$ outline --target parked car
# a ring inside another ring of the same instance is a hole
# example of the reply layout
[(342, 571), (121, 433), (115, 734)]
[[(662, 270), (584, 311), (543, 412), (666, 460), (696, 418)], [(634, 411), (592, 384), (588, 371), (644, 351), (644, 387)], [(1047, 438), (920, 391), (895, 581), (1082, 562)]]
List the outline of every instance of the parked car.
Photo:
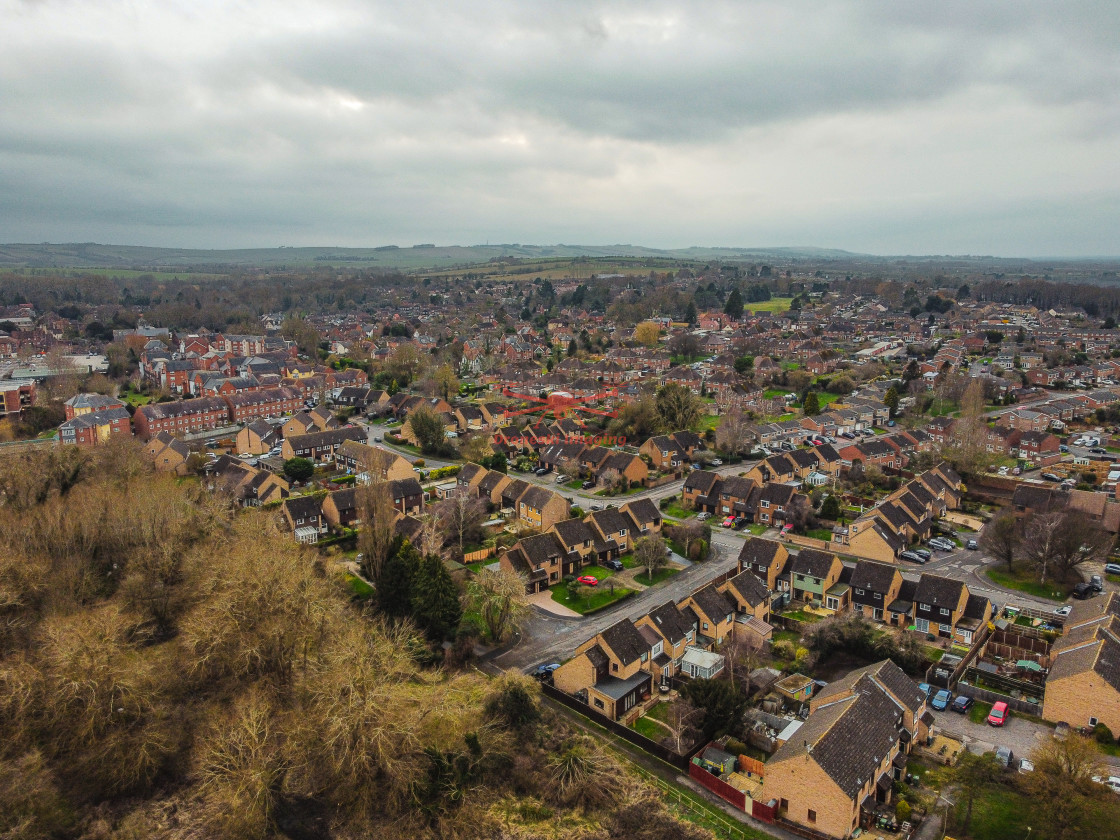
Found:
[(1102, 455), (1107, 454), (1107, 450), (1103, 447), (1098, 446), (1094, 446), (1089, 448), (1089, 452), (1094, 454), (1098, 454)]
[(1086, 600), (1098, 592), (1091, 583), (1083, 582), (1075, 585), (1071, 593), (1071, 596), (1079, 600)]
[(953, 551), (956, 547), (955, 543), (941, 537), (936, 537), (928, 541), (928, 544), (931, 548), (942, 551)]
[(987, 721), (990, 726), (1002, 727), (1006, 721), (1009, 715), (1009, 708), (1007, 703), (1003, 701), (999, 701), (994, 704), (988, 716)]
[(536, 679), (540, 681), (552, 683), (554, 671), (560, 667), (560, 663), (550, 663), (541, 665), (533, 671), (531, 675)]
[(1092, 780), (1109, 788), (1113, 793), (1120, 794), (1120, 776), (1111, 775), (1106, 777), (1093, 776)]
[(1002, 466), (998, 468), (998, 474), (1002, 476), (1006, 476), (1009, 470), (1007, 466)]
[(540, 467), (534, 470), (534, 474), (538, 476), (542, 476), (547, 474), (550, 471), (548, 467)]
[(597, 586), (599, 581), (596, 577), (589, 575), (582, 575), (576, 579), (578, 583), (590, 586)]
[(1104, 569), (1106, 574), (1120, 575), (1120, 563), (1110, 562), (1105, 565)]
[(979, 550), (979, 545), (977, 539), (969, 539), (966, 543), (966, 548), (969, 550)]
[(723, 527), (731, 527), (735, 520), (735, 515), (729, 515), (721, 523)]
[(555, 481), (557, 484), (561, 484), (566, 483), (570, 481), (570, 477), (563, 474), (561, 474), (556, 477)]
[(968, 713), (969, 709), (973, 706), (974, 702), (973, 698), (963, 694), (957, 696), (953, 701), (950, 708), (953, 712), (964, 714)]
[(1059, 448), (1060, 452), (1064, 454), (1069, 452), (1069, 448), (1068, 446), (1064, 444), (1060, 444)]
[(734, 518), (733, 527), (740, 528), (747, 523), (746, 517), (742, 516), (738, 516)]
[(953, 697), (952, 693), (946, 689), (941, 689), (936, 694), (931, 702), (931, 706), (936, 710), (945, 710), (952, 701)]
[(931, 685), (927, 683), (919, 683), (918, 688), (925, 696), (927, 700), (932, 689)]
[(1055, 616), (1066, 617), (1071, 613), (1072, 609), (1071, 605), (1065, 605), (1058, 608), (1053, 611)]
[(787, 523), (782, 526), (781, 530), (781, 534), (786, 535), (790, 533), (793, 528), (793, 524)]
[(1014, 755), (1012, 750), (1007, 747), (997, 747), (995, 753), (997, 761), (1005, 768), (1014, 766)]
[(911, 550), (928, 561), (932, 557), (932, 553), (928, 549), (922, 548), (915, 548)]
[(1103, 582), (1101, 576), (1097, 574), (1093, 574), (1090, 578), (1089, 583), (1093, 590), (1098, 593), (1103, 592)]
[(1045, 472), (1040, 474), (1040, 478), (1046, 481), (1057, 482), (1061, 480), (1060, 477), (1053, 473), (1049, 472)]
[(710, 461), (712, 466), (723, 466), (723, 461), (719, 458), (715, 458)]
[(581, 488), (585, 490), (588, 490), (592, 489), (596, 486), (596, 482), (593, 480), (587, 480), (582, 483)]
[(707, 511), (703, 511), (698, 513), (696, 517), (697, 521), (704, 521), (711, 518), (712, 514)]
[(605, 566), (615, 571), (623, 571), (624, 567), (620, 559), (612, 558), (603, 562)]
[(1020, 759), (1018, 772), (1023, 774), (1033, 772), (1034, 768), (1033, 762), (1028, 759)]
[(929, 558), (923, 556), (912, 550), (907, 550), (900, 553), (900, 558), (907, 561), (922, 564), (926, 563)]

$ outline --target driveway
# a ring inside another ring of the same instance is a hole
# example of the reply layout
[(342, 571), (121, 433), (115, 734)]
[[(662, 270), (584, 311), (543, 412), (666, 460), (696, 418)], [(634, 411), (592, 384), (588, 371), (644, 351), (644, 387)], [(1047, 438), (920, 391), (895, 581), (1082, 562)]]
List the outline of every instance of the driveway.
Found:
[[(1003, 727), (992, 727), (986, 723), (974, 724), (967, 716), (946, 711), (934, 713), (936, 727), (946, 734), (962, 738), (967, 749), (971, 752), (979, 754), (992, 751), (998, 746), (1010, 748), (1017, 759), (1027, 757), (1035, 746), (1052, 736), (1053, 728), (1048, 725), (1034, 722), (1017, 715), (1013, 711)], [(1120, 768), (1120, 758), (1101, 755), (1103, 760), (1115, 769)]]
[(527, 598), (528, 602), (538, 609), (556, 616), (579, 619), (583, 617), (579, 613), (553, 600), (551, 591), (546, 589), (542, 592), (535, 593)]

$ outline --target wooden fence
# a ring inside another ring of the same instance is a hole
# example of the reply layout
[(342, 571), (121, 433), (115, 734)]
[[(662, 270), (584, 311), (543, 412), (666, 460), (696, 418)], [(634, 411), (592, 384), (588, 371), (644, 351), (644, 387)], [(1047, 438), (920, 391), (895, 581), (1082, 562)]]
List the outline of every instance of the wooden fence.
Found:
[(465, 553), (462, 562), (465, 564), (479, 561), (487, 559), (495, 554), (496, 550), (496, 546), (492, 546), (475, 551)]
[(741, 811), (746, 811), (747, 795), (706, 770), (694, 761), (689, 766), (688, 771), (691, 778), (722, 799)]
[(831, 543), (828, 541), (789, 533), (782, 536), (782, 540), (801, 547), (811, 548), (823, 550), (829, 550)]
[(630, 765), (632, 769), (647, 782), (657, 787), (668, 802), (677, 809), (686, 811), (698, 818), (718, 837), (728, 840), (754, 840), (758, 834), (757, 830), (751, 829), (737, 823), (733, 819), (718, 812), (711, 807), (705, 807), (655, 775), (637, 765)]
[(958, 693), (971, 697), (975, 700), (991, 703), (1000, 702), (1006, 702), (1012, 711), (1039, 717), (1042, 717), (1042, 705), (1018, 698), (981, 688), (971, 684), (962, 682), (957, 684), (956, 689)]

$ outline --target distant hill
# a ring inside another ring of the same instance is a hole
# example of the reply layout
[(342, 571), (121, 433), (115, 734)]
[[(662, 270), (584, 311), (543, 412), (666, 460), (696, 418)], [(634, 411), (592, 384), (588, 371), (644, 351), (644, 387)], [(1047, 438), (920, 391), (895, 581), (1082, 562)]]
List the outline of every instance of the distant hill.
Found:
[(504, 244), (465, 246), (420, 245), (407, 247), (387, 246), (364, 248), (318, 247), (295, 248), (289, 247), (224, 250), (185, 249), (106, 245), (91, 243), (59, 244), (0, 244), (0, 268), (114, 268), (133, 270), (161, 270), (194, 267), (212, 268), (347, 265), (406, 270), (446, 268), (484, 263), (492, 260), (513, 258), (526, 260), (618, 257), (680, 260), (849, 259), (860, 256), (846, 251), (817, 248), (708, 248), (660, 249), (629, 245), (605, 245), (601, 246)]

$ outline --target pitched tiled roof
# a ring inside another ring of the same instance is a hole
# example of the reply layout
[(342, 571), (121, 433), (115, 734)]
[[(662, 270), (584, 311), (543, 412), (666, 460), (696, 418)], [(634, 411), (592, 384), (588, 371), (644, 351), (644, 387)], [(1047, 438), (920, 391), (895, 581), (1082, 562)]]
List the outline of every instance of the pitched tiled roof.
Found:
[(892, 565), (863, 560), (859, 560), (855, 565), (850, 582), (853, 587), (869, 590), (874, 592), (885, 593), (889, 590), (899, 570)]
[(629, 619), (622, 619), (599, 633), (600, 637), (605, 645), (611, 650), (624, 666), (629, 664), (650, 652), (650, 648)]
[(826, 578), (837, 556), (830, 552), (809, 548), (804, 548), (796, 556), (791, 558), (789, 569), (790, 573), (805, 575), (820, 579)]
[(932, 574), (921, 574), (915, 593), (914, 600), (919, 603), (940, 607), (957, 608), (964, 584), (960, 581)]
[(783, 547), (777, 542), (756, 537), (749, 537), (739, 552), (739, 565), (744, 568), (749, 565), (762, 565), (768, 568), (775, 561)]

